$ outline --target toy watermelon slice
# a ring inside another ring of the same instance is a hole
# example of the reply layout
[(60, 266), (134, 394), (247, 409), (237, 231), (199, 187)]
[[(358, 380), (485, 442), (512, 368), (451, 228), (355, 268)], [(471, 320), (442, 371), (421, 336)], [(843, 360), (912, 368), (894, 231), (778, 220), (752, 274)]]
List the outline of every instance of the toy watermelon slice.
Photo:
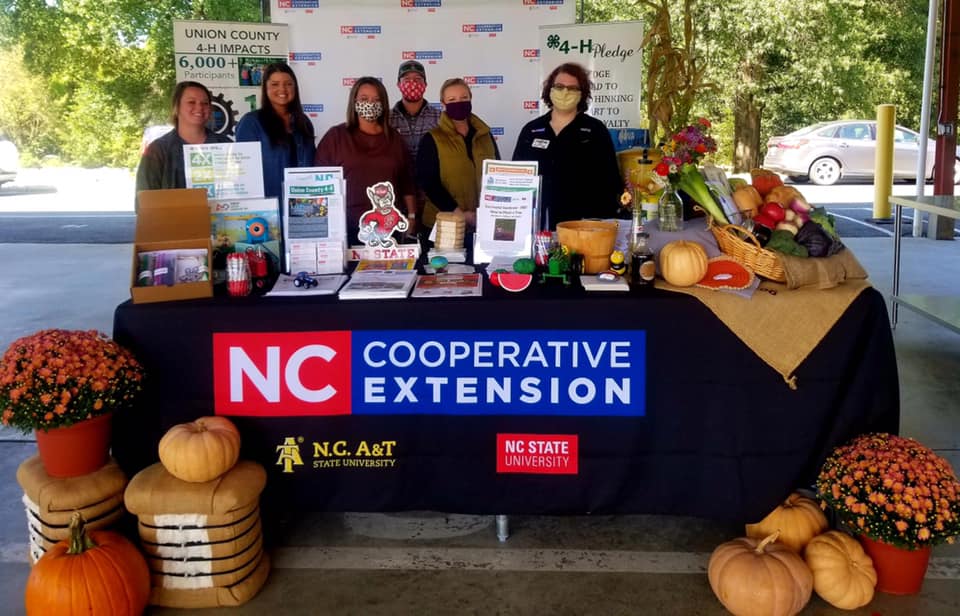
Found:
[(500, 287), (508, 291), (515, 292), (519, 292), (523, 291), (529, 287), (533, 279), (533, 274), (512, 273), (506, 272), (499, 272), (497, 278)]

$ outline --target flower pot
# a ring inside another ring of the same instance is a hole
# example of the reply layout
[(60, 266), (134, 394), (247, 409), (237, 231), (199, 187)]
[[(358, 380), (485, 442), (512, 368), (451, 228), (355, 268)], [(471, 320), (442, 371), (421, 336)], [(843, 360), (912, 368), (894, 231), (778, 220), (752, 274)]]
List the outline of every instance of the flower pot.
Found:
[(64, 427), (55, 428), (48, 431), (36, 430), (35, 434), (40, 457), (46, 471), (51, 477), (66, 478), (89, 474), (99, 469), (107, 463), (110, 443), (112, 414), (108, 413)]
[(860, 535), (859, 540), (865, 551), (871, 558), (877, 574), (877, 583), (876, 590), (889, 594), (900, 595), (916, 594), (920, 592), (932, 549), (929, 545), (915, 550), (907, 550)]

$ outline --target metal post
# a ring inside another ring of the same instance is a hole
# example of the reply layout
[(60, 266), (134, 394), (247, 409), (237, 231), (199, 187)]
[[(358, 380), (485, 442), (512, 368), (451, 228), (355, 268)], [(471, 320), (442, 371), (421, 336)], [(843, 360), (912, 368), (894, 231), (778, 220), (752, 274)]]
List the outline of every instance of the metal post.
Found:
[(509, 537), (509, 519), (507, 515), (496, 515), (496, 527), (497, 537), (500, 542), (505, 542)]
[[(938, 130), (935, 164), (934, 195), (952, 196), (954, 192), (954, 177), (957, 136), (958, 91), (960, 93), (960, 0), (944, 0), (944, 10), (941, 21), (942, 27), (940, 66)], [(927, 236), (932, 239), (953, 239), (953, 220), (930, 213)]]
[(895, 106), (891, 104), (882, 104), (877, 106), (876, 115), (876, 146), (875, 157), (873, 222), (890, 222), (890, 207), (889, 200), (892, 190), (893, 157), (895, 114)]
[[(932, 90), (932, 74), (934, 66), (935, 54), (934, 46), (936, 38), (936, 25), (938, 13), (938, 0), (929, 0), (927, 31), (921, 114), (919, 153), (917, 169), (916, 196), (920, 197), (924, 195), (927, 153), (927, 146), (929, 139)], [(913, 238), (922, 236), (923, 218), (924, 214), (921, 210), (914, 209), (912, 232)]]

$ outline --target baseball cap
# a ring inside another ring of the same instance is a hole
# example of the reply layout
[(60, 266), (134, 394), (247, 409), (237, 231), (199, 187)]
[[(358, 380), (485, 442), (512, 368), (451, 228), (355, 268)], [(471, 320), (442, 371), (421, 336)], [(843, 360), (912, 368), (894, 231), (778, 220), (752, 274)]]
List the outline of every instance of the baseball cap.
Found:
[(402, 63), (399, 68), (398, 75), (398, 82), (406, 72), (415, 72), (420, 74), (426, 80), (426, 76), (424, 66), (419, 62), (415, 60), (409, 60)]

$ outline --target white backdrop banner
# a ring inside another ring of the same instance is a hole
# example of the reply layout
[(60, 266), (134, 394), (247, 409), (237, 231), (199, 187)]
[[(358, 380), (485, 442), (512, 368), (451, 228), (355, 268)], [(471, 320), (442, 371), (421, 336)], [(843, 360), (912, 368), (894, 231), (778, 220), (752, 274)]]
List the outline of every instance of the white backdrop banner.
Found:
[(386, 86), (391, 106), (400, 98), (396, 73), (403, 60), (416, 59), (424, 65), (428, 77), (427, 101), (438, 105), (440, 87), (445, 79), (462, 76), (472, 87), (474, 112), (491, 126), (503, 158), (511, 158), (519, 128), (540, 113), (539, 97), (541, 92), (539, 26), (575, 22), (575, 0), (323, 0), (271, 0), (271, 21), (289, 24), (290, 46), (289, 62), (298, 76), (303, 104), (320, 137), (332, 126), (345, 121), (348, 91), (358, 77), (368, 75), (380, 78)]
[(263, 67), (270, 63), (287, 60), (289, 53), (288, 28), (286, 24), (275, 24), (182, 20), (173, 20), (175, 65), (177, 81), (197, 81), (208, 87), (213, 93), (213, 125), (215, 132), (233, 136), (236, 123), (244, 113), (257, 108)]
[(541, 80), (545, 79), (553, 68), (565, 62), (576, 62), (588, 69), (592, 84), (592, 103), (587, 112), (604, 122), (611, 132), (617, 150), (623, 150), (638, 145), (640, 122), (642, 117), (641, 98), (643, 87), (642, 41), (644, 33), (641, 21), (541, 26), (539, 42), (541, 53)]

